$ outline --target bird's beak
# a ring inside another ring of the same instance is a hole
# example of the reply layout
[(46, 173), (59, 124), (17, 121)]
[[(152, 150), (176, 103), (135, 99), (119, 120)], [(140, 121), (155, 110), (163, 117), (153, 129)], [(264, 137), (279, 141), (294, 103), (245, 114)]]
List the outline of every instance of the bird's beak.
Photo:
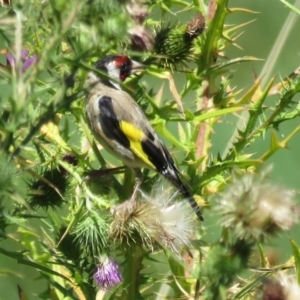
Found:
[(132, 61), (131, 70), (130, 74), (132, 74), (145, 70), (145, 66), (142, 64), (133, 60)]

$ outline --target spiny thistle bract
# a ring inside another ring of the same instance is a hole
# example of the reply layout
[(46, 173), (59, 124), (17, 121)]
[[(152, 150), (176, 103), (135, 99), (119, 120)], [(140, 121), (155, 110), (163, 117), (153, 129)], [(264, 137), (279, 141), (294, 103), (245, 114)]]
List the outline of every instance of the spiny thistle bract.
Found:
[(51, 208), (61, 207), (64, 201), (63, 198), (67, 191), (69, 186), (69, 182), (67, 177), (64, 171), (55, 168), (51, 170), (45, 170), (39, 173), (40, 177), (31, 179), (28, 184), (29, 190), (29, 197), (28, 201), (30, 205), (34, 208), (39, 207), (46, 209)]
[[(82, 252), (81, 245), (76, 241), (76, 237), (74, 234), (70, 234), (70, 232), (66, 233), (67, 227), (64, 227), (60, 228), (56, 236), (56, 244), (58, 244), (58, 249), (66, 258), (75, 262), (79, 262)], [(64, 236), (63, 238), (61, 237)]]
[(105, 170), (103, 170), (103, 174), (101, 174), (101, 170), (95, 170), (87, 173), (85, 177), (86, 184), (91, 192), (96, 195), (108, 195), (110, 192), (112, 188), (112, 175), (110, 174), (106, 174)]
[(230, 245), (221, 244), (215, 247), (212, 247), (208, 253), (208, 257), (203, 267), (203, 273), (207, 276), (208, 284), (205, 294), (208, 297), (204, 299), (222, 299), (218, 296), (222, 294), (225, 287), (229, 287), (236, 278), (247, 266), (248, 262), (251, 252), (252, 248), (252, 244), (244, 240), (238, 239)]
[[(28, 184), (30, 197), (28, 201), (30, 205), (34, 208), (39, 207), (46, 209), (50, 208), (61, 207), (65, 199), (68, 195), (69, 189), (71, 188), (69, 175), (67, 171), (63, 167), (59, 166), (56, 168), (43, 170), (37, 174), (37, 176), (31, 179)], [(78, 160), (76, 156), (72, 153), (65, 153), (62, 157), (62, 161), (66, 162), (71, 165), (76, 166), (78, 165)]]
[(4, 194), (10, 194), (13, 189), (15, 193), (20, 189), (20, 185), (16, 184), (16, 180), (18, 177), (18, 170), (13, 163), (13, 162), (9, 157), (4, 151), (0, 151), (0, 162), (1, 160), (0, 167), (0, 194), (2, 198)]
[(75, 237), (75, 240), (81, 245), (82, 251), (86, 254), (91, 257), (100, 256), (105, 252), (108, 246), (108, 225), (106, 221), (103, 217), (103, 212), (95, 210), (90, 210), (84, 213), (78, 220), (72, 233)]
[(179, 25), (172, 26), (168, 25), (164, 27), (156, 28), (155, 41), (154, 39), (153, 51), (155, 54), (156, 63), (160, 66), (166, 68), (170, 68), (175, 70), (179, 70), (184, 68), (189, 61), (190, 63), (192, 56), (192, 51), (193, 43), (194, 39), (198, 37), (203, 31), (205, 27), (205, 19), (201, 14), (197, 14), (188, 24), (177, 26)]

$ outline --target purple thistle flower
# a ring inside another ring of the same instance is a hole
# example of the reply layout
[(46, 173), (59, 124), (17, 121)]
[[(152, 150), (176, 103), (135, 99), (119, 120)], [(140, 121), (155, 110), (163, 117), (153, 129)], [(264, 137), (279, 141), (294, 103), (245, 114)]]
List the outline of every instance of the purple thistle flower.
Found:
[[(27, 50), (22, 50), (21, 55), (21, 59), (23, 63), (22, 68), (22, 73), (24, 73), (29, 67), (35, 63), (37, 59), (36, 55), (35, 55), (28, 57), (29, 51)], [(7, 65), (12, 67), (15, 66), (15, 57), (9, 53), (6, 55)]]
[(99, 285), (101, 289), (105, 291), (109, 289), (111, 287), (113, 287), (120, 283), (123, 279), (121, 274), (119, 271), (119, 264), (112, 259), (107, 257), (103, 259), (102, 263), (98, 265), (94, 274), (93, 277), (97, 284), (98, 285)]

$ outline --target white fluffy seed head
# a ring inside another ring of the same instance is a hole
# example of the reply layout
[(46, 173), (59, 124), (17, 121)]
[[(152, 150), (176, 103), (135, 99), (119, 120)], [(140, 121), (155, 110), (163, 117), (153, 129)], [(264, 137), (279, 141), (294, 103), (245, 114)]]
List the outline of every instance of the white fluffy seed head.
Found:
[[(190, 245), (191, 234), (195, 231), (195, 223), (193, 220), (193, 213), (189, 205), (185, 202), (179, 202), (175, 201), (178, 193), (174, 193), (172, 189), (168, 189), (158, 184), (153, 190), (152, 194), (141, 193), (140, 199), (136, 201), (128, 201), (117, 207), (113, 210), (114, 220), (111, 226), (111, 235), (116, 242), (125, 244), (141, 242), (143, 246), (154, 249), (156, 244), (167, 248), (179, 255), (181, 247)], [(132, 233), (137, 231), (138, 236)]]
[(258, 295), (260, 299), (271, 300), (275, 299), (290, 300), (296, 300), (300, 299), (300, 287), (293, 276), (289, 276), (283, 273), (279, 273), (278, 275), (273, 278), (265, 280), (262, 290), (262, 295)]
[(266, 179), (264, 175), (248, 174), (236, 179), (219, 195), (216, 209), (221, 215), (221, 223), (224, 227), (233, 229), (236, 235), (241, 238), (245, 238), (250, 236), (255, 237), (261, 237), (269, 233), (274, 233), (279, 229), (284, 230), (288, 230), (298, 221), (299, 209), (296, 205), (295, 200), (295, 191), (284, 188)]

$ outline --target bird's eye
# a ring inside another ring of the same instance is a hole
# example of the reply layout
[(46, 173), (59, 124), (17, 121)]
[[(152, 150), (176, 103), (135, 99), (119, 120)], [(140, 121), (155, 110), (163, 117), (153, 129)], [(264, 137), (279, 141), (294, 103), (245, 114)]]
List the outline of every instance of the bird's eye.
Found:
[(120, 68), (120, 70), (125, 71), (127, 69), (127, 65), (124, 63), (123, 63)]

